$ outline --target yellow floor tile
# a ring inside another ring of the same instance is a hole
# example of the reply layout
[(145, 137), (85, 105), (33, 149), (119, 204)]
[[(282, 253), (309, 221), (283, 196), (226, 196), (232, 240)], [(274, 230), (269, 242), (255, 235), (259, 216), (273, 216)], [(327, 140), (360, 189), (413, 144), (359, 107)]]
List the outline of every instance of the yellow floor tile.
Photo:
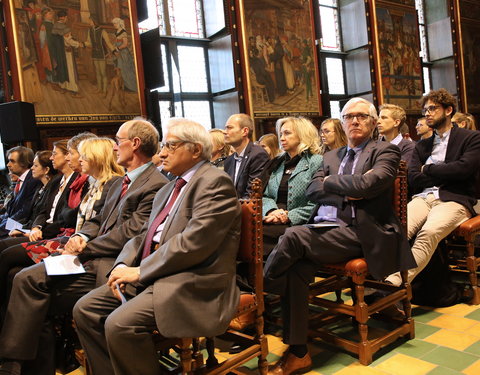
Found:
[(452, 306), (441, 308), (435, 308), (435, 311), (444, 314), (449, 314), (463, 317), (464, 316), (478, 309), (478, 306), (472, 305), (460, 304)]
[(267, 335), (268, 347), (269, 351), (271, 352), (275, 352), (275, 350), (281, 350), (282, 353), (287, 347), (282, 341), (283, 340), (279, 337), (274, 336), (270, 335)]
[(335, 373), (333, 374), (336, 375), (385, 375), (389, 373), (382, 371), (377, 368), (362, 365), (358, 363), (354, 363), (350, 365)]
[(477, 336), (470, 335), (463, 332), (459, 332), (443, 329), (438, 331), (424, 339), (424, 341), (462, 351), (479, 340)]
[(478, 321), (466, 318), (456, 316), (446, 315), (441, 315), (428, 323), (429, 325), (438, 327), (448, 329), (459, 331), (466, 331), (478, 324)]
[(480, 324), (477, 324), (472, 327), (468, 329), (468, 333), (475, 336), (480, 337)]
[(480, 374), (480, 360), (478, 361), (477, 361), (470, 366), (461, 372), (467, 375), (476, 375)]
[(389, 374), (394, 375), (422, 375), (426, 374), (437, 366), (434, 364), (426, 362), (422, 360), (411, 357), (401, 354), (397, 354), (380, 363), (379, 365), (374, 368), (385, 371)]

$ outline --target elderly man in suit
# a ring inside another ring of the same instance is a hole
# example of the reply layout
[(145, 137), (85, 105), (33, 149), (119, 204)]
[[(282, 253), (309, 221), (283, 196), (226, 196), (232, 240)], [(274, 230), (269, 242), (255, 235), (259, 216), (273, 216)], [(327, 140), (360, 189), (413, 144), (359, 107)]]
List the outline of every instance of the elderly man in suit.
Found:
[(249, 116), (245, 114), (234, 114), (227, 120), (224, 131), (225, 137), (225, 143), (230, 145), (235, 149), (235, 153), (229, 156), (225, 161), (224, 166), (224, 170), (233, 180), (239, 198), (248, 198), (251, 193), (251, 183), (254, 178), (260, 178), (266, 165), (269, 160), (268, 154), (260, 146), (253, 144), (252, 140), (254, 125), (253, 119)]
[[(413, 196), (407, 207), (408, 217), (408, 239), (414, 239), (412, 251), (418, 266), (408, 272), (409, 281), (413, 280), (427, 265), (440, 241), (453, 231), (456, 227), (476, 214), (473, 207), (476, 203), (475, 190), (476, 179), (480, 165), (480, 133), (459, 127), (450, 120), (455, 112), (456, 99), (445, 88), (431, 91), (421, 99), (423, 110), (428, 126), (434, 130), (434, 136), (417, 142), (413, 155), (408, 177)], [(396, 273), (386, 279), (395, 285), (399, 285), (401, 281), (400, 275)]]
[(40, 187), (41, 182), (33, 178), (30, 169), (32, 165), (34, 157), (33, 151), (29, 148), (22, 146), (17, 146), (7, 151), (7, 158), (8, 160), (7, 167), (10, 173), (19, 177), (14, 189), (13, 196), (6, 207), (6, 212), (0, 216), (0, 237), (6, 237), (10, 231), (5, 228), (8, 218), (21, 222), (29, 218), (36, 190)]
[[(394, 271), (409, 269), (415, 265), (406, 237), (391, 205), (385, 203), (391, 200), (391, 191), (400, 160), (400, 152), (397, 146), (384, 142), (371, 140), (371, 136), (376, 124), (377, 117), (375, 106), (362, 98), (354, 98), (347, 102), (342, 111), (342, 124), (348, 139), (348, 145), (324, 154), (323, 165), (314, 176), (306, 192), (308, 199), (318, 204), (310, 220), (311, 226), (296, 226), (288, 229), (268, 258), (265, 267), (265, 290), (281, 295), (284, 324), (283, 339), (289, 347), (282, 357), (269, 371), (269, 375), (286, 375), (308, 372), (312, 362), (306, 345), (308, 325), (308, 285), (312, 280), (318, 264), (339, 262), (358, 257), (366, 257), (371, 275), (380, 279)], [(321, 227), (321, 222), (327, 222), (336, 227)]]
[(160, 372), (159, 364), (151, 334), (155, 328), (165, 337), (183, 337), (214, 336), (224, 332), (236, 310), (239, 300), (239, 293), (236, 283), (235, 261), (238, 248), (240, 225), (240, 210), (234, 187), (229, 177), (209, 163), (212, 146), (209, 134), (200, 124), (184, 119), (171, 119), (161, 154), (165, 157), (164, 168), (178, 177), (157, 193), (148, 223), (148, 230), (129, 241), (122, 250), (109, 277), (108, 284), (93, 291), (78, 301), (73, 310), (80, 340), (89, 360), (94, 374), (109, 375), (156, 375)]
[(401, 153), (401, 160), (406, 161), (408, 166), (409, 166), (415, 146), (415, 143), (407, 139), (404, 139), (400, 131), (400, 127), (405, 124), (406, 118), (406, 113), (404, 109), (396, 105), (390, 104), (385, 104), (379, 107), (380, 111), (377, 123), (377, 128), (382, 140), (389, 142), (398, 146)]
[[(150, 123), (142, 119), (134, 119), (123, 124), (117, 132), (115, 149), (118, 156), (117, 162), (125, 168), (127, 172), (123, 180), (119, 180), (110, 188), (103, 207), (99, 214), (83, 226), (82, 231), (73, 236), (66, 245), (64, 253), (77, 254), (85, 269), (86, 273), (60, 276), (48, 276), (43, 262), (24, 270), (15, 276), (13, 287), (3, 328), (0, 337), (0, 357), (4, 359), (0, 370), (0, 374), (20, 374), (23, 362), (35, 359), (39, 350), (44, 354), (54, 352), (54, 348), (50, 347), (40, 340), (42, 328), (47, 325), (49, 316), (52, 312), (58, 313), (58, 306), (62, 306), (61, 312), (69, 311), (77, 299), (97, 286), (106, 283), (105, 275), (125, 243), (140, 232), (150, 213), (155, 193), (168, 182), (152, 163), (151, 158), (156, 151), (158, 143), (158, 132)], [(42, 371), (52, 363), (46, 360), (41, 366)]]

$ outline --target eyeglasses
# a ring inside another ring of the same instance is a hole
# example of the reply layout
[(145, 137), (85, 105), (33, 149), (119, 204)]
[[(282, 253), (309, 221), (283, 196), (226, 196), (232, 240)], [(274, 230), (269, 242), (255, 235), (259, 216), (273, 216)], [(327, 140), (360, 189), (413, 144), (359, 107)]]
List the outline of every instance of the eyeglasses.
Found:
[(125, 141), (128, 140), (130, 140), (130, 138), (118, 137), (116, 135), (115, 140), (116, 144), (119, 145)]
[(429, 105), (431, 106), (424, 107), (422, 110), (422, 114), (425, 115), (428, 113), (433, 114), (439, 107), (440, 109), (440, 105)]
[(172, 153), (178, 148), (182, 145), (186, 143), (191, 143), (187, 141), (178, 140), (176, 141), (169, 141), (160, 143), (160, 145), (161, 149), (165, 148), (168, 152)]
[(372, 117), (368, 114), (362, 113), (359, 113), (355, 114), (346, 114), (342, 116), (343, 120), (346, 123), (350, 123), (354, 121), (352, 120), (356, 117), (358, 122), (362, 123), (366, 122), (369, 117)]
[(332, 130), (322, 130), (321, 129), (320, 134), (327, 135), (336, 131)]

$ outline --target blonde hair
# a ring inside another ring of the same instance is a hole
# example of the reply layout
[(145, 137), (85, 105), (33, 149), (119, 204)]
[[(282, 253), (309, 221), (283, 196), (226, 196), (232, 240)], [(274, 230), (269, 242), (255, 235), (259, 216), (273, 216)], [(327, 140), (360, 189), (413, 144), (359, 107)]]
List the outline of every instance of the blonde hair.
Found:
[(395, 120), (400, 120), (399, 128), (406, 120), (406, 114), (405, 110), (401, 107), (393, 104), (384, 104), (379, 107), (380, 111), (384, 110), (388, 110), (390, 114), (391, 117)]
[(280, 152), (278, 138), (275, 134), (271, 133), (262, 136), (258, 141), (259, 145), (263, 142), (264, 142), (271, 152), (270, 159), (272, 159), (276, 157)]
[(471, 114), (467, 114), (459, 112), (456, 112), (452, 118), (452, 122), (456, 122), (459, 127), (463, 127), (459, 124), (465, 121), (465, 128), (471, 130), (476, 130), (475, 120)]
[(298, 155), (305, 151), (308, 151), (312, 154), (318, 154), (321, 152), (320, 145), (320, 140), (319, 136), (318, 131), (311, 121), (303, 117), (287, 117), (277, 120), (276, 125), (276, 129), (278, 137), (280, 138), (280, 134), (281, 128), (287, 122), (291, 123), (293, 130), (299, 138), (300, 142), (297, 149)]
[(81, 158), (89, 162), (92, 167), (97, 170), (99, 175), (98, 180), (102, 183), (109, 180), (112, 176), (122, 176), (125, 172), (121, 166), (117, 164), (114, 151), (113, 150), (115, 143), (112, 139), (103, 137), (101, 138), (90, 138), (82, 141), (78, 147)]
[(346, 146), (348, 142), (347, 137), (343, 128), (342, 125), (341, 121), (337, 118), (328, 118), (321, 123), (320, 129), (320, 131), (324, 124), (332, 123), (334, 127), (335, 138), (335, 142), (332, 148), (328, 147), (327, 145), (322, 143), (322, 154), (328, 151), (341, 147)]
[(217, 148), (221, 150), (221, 157), (228, 157), (230, 154), (232, 147), (229, 145), (225, 143), (225, 139), (223, 131), (220, 129), (211, 129), (209, 131), (213, 145), (213, 149), (218, 149)]

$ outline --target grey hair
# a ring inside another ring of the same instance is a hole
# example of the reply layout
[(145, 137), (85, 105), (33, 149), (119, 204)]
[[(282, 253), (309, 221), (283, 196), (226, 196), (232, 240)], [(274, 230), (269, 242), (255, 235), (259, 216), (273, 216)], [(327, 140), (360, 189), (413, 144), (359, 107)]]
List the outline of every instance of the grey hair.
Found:
[(355, 97), (351, 99), (344, 105), (344, 106), (341, 112), (341, 118), (343, 123), (343, 116), (346, 110), (351, 106), (355, 104), (360, 103), (367, 104), (369, 107), (369, 114), (373, 119), (375, 124), (378, 119), (378, 116), (377, 111), (374, 105), (369, 101), (363, 98), (359, 97)]
[(202, 151), (201, 158), (204, 160), (210, 160), (213, 146), (211, 138), (204, 126), (194, 121), (180, 117), (178, 118), (171, 118), (167, 124), (167, 133), (176, 137), (180, 140), (194, 144), (198, 144), (202, 146)]

